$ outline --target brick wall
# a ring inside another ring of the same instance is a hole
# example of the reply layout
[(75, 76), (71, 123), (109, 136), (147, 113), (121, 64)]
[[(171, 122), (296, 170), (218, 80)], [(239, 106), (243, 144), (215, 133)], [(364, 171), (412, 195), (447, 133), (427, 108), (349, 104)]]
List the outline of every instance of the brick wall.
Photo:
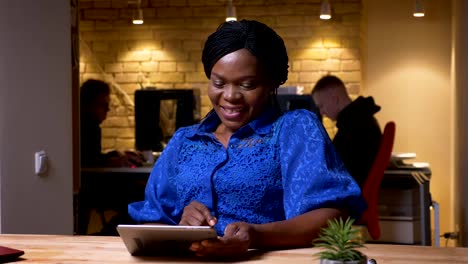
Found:
[[(210, 110), (210, 102), (206, 95), (207, 80), (204, 74), (201, 62), (201, 51), (206, 37), (216, 29), (218, 25), (224, 21), (227, 1), (219, 0), (142, 0), (141, 4), (144, 14), (144, 25), (135, 25), (131, 23), (132, 9), (136, 7), (132, 1), (120, 0), (79, 0), (80, 8), (80, 81), (92, 78), (103, 79), (113, 84), (111, 110), (103, 124), (103, 149), (134, 149), (134, 124), (133, 99), (134, 91), (140, 87), (153, 86), (160, 88), (199, 88), (201, 93), (201, 116)], [(305, 93), (309, 93), (317, 80), (327, 73), (335, 74), (344, 80), (353, 98), (360, 93), (361, 70), (360, 37), (361, 0), (330, 0), (333, 17), (328, 21), (323, 21), (318, 18), (321, 0), (296, 1), (292, 0), (234, 0), (238, 19), (253, 19), (258, 20), (272, 27), (285, 40), (290, 60), (290, 71), (287, 86), (299, 85), (304, 87)], [(325, 125), (330, 134), (334, 135), (334, 124), (326, 119)]]

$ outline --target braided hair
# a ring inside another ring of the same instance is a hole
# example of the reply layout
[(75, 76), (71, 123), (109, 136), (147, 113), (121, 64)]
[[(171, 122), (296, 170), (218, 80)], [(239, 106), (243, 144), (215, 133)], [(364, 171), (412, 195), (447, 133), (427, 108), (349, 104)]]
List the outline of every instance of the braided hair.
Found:
[(248, 50), (252, 55), (256, 57), (260, 64), (265, 68), (267, 76), (272, 83), (277, 87), (286, 82), (288, 74), (288, 57), (285, 45), (281, 37), (272, 29), (266, 25), (260, 22), (252, 20), (243, 20), (239, 21), (231, 21), (222, 23), (215, 32), (209, 36), (205, 44), (202, 55), (202, 60), (207, 78), (210, 79), (212, 69), (216, 62), (224, 56), (228, 54), (244, 48)]

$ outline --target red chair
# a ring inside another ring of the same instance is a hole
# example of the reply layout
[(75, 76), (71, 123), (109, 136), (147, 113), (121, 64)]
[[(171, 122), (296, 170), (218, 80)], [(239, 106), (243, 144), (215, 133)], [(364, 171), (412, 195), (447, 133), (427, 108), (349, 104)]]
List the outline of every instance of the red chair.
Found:
[(367, 226), (368, 233), (373, 240), (377, 240), (381, 235), (378, 218), (378, 195), (381, 183), (385, 170), (389, 164), (393, 147), (395, 134), (395, 123), (391, 121), (385, 125), (379, 149), (376, 156), (365, 183), (362, 189), (362, 193), (368, 207), (366, 211), (362, 215), (358, 224)]

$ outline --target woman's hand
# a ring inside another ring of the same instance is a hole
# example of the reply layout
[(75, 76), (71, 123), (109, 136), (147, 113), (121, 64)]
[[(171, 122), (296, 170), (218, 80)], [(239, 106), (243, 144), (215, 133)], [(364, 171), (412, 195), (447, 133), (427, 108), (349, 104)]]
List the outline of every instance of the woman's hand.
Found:
[(192, 201), (191, 203), (184, 208), (182, 216), (179, 225), (198, 226), (213, 226), (217, 223), (217, 219), (214, 217), (206, 206), (196, 201)]
[(255, 231), (252, 225), (244, 222), (237, 222), (228, 225), (225, 229), (224, 237), (218, 237), (218, 239), (206, 240), (192, 243), (190, 250), (196, 253), (197, 256), (220, 256), (237, 257), (241, 255), (246, 252), (249, 248), (252, 242)]

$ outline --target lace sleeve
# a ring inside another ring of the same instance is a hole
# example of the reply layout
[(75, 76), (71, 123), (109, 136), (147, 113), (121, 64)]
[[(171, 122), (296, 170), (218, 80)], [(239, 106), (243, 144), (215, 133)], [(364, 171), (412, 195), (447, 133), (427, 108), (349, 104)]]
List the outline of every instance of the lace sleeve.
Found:
[(358, 217), (366, 207), (359, 188), (356, 183), (345, 169), (321, 123), (313, 113), (303, 110), (296, 110), (284, 115), (279, 136), (280, 148), (281, 171), (283, 181), (285, 214), (288, 219), (312, 210), (325, 207), (348, 209), (354, 217)]

